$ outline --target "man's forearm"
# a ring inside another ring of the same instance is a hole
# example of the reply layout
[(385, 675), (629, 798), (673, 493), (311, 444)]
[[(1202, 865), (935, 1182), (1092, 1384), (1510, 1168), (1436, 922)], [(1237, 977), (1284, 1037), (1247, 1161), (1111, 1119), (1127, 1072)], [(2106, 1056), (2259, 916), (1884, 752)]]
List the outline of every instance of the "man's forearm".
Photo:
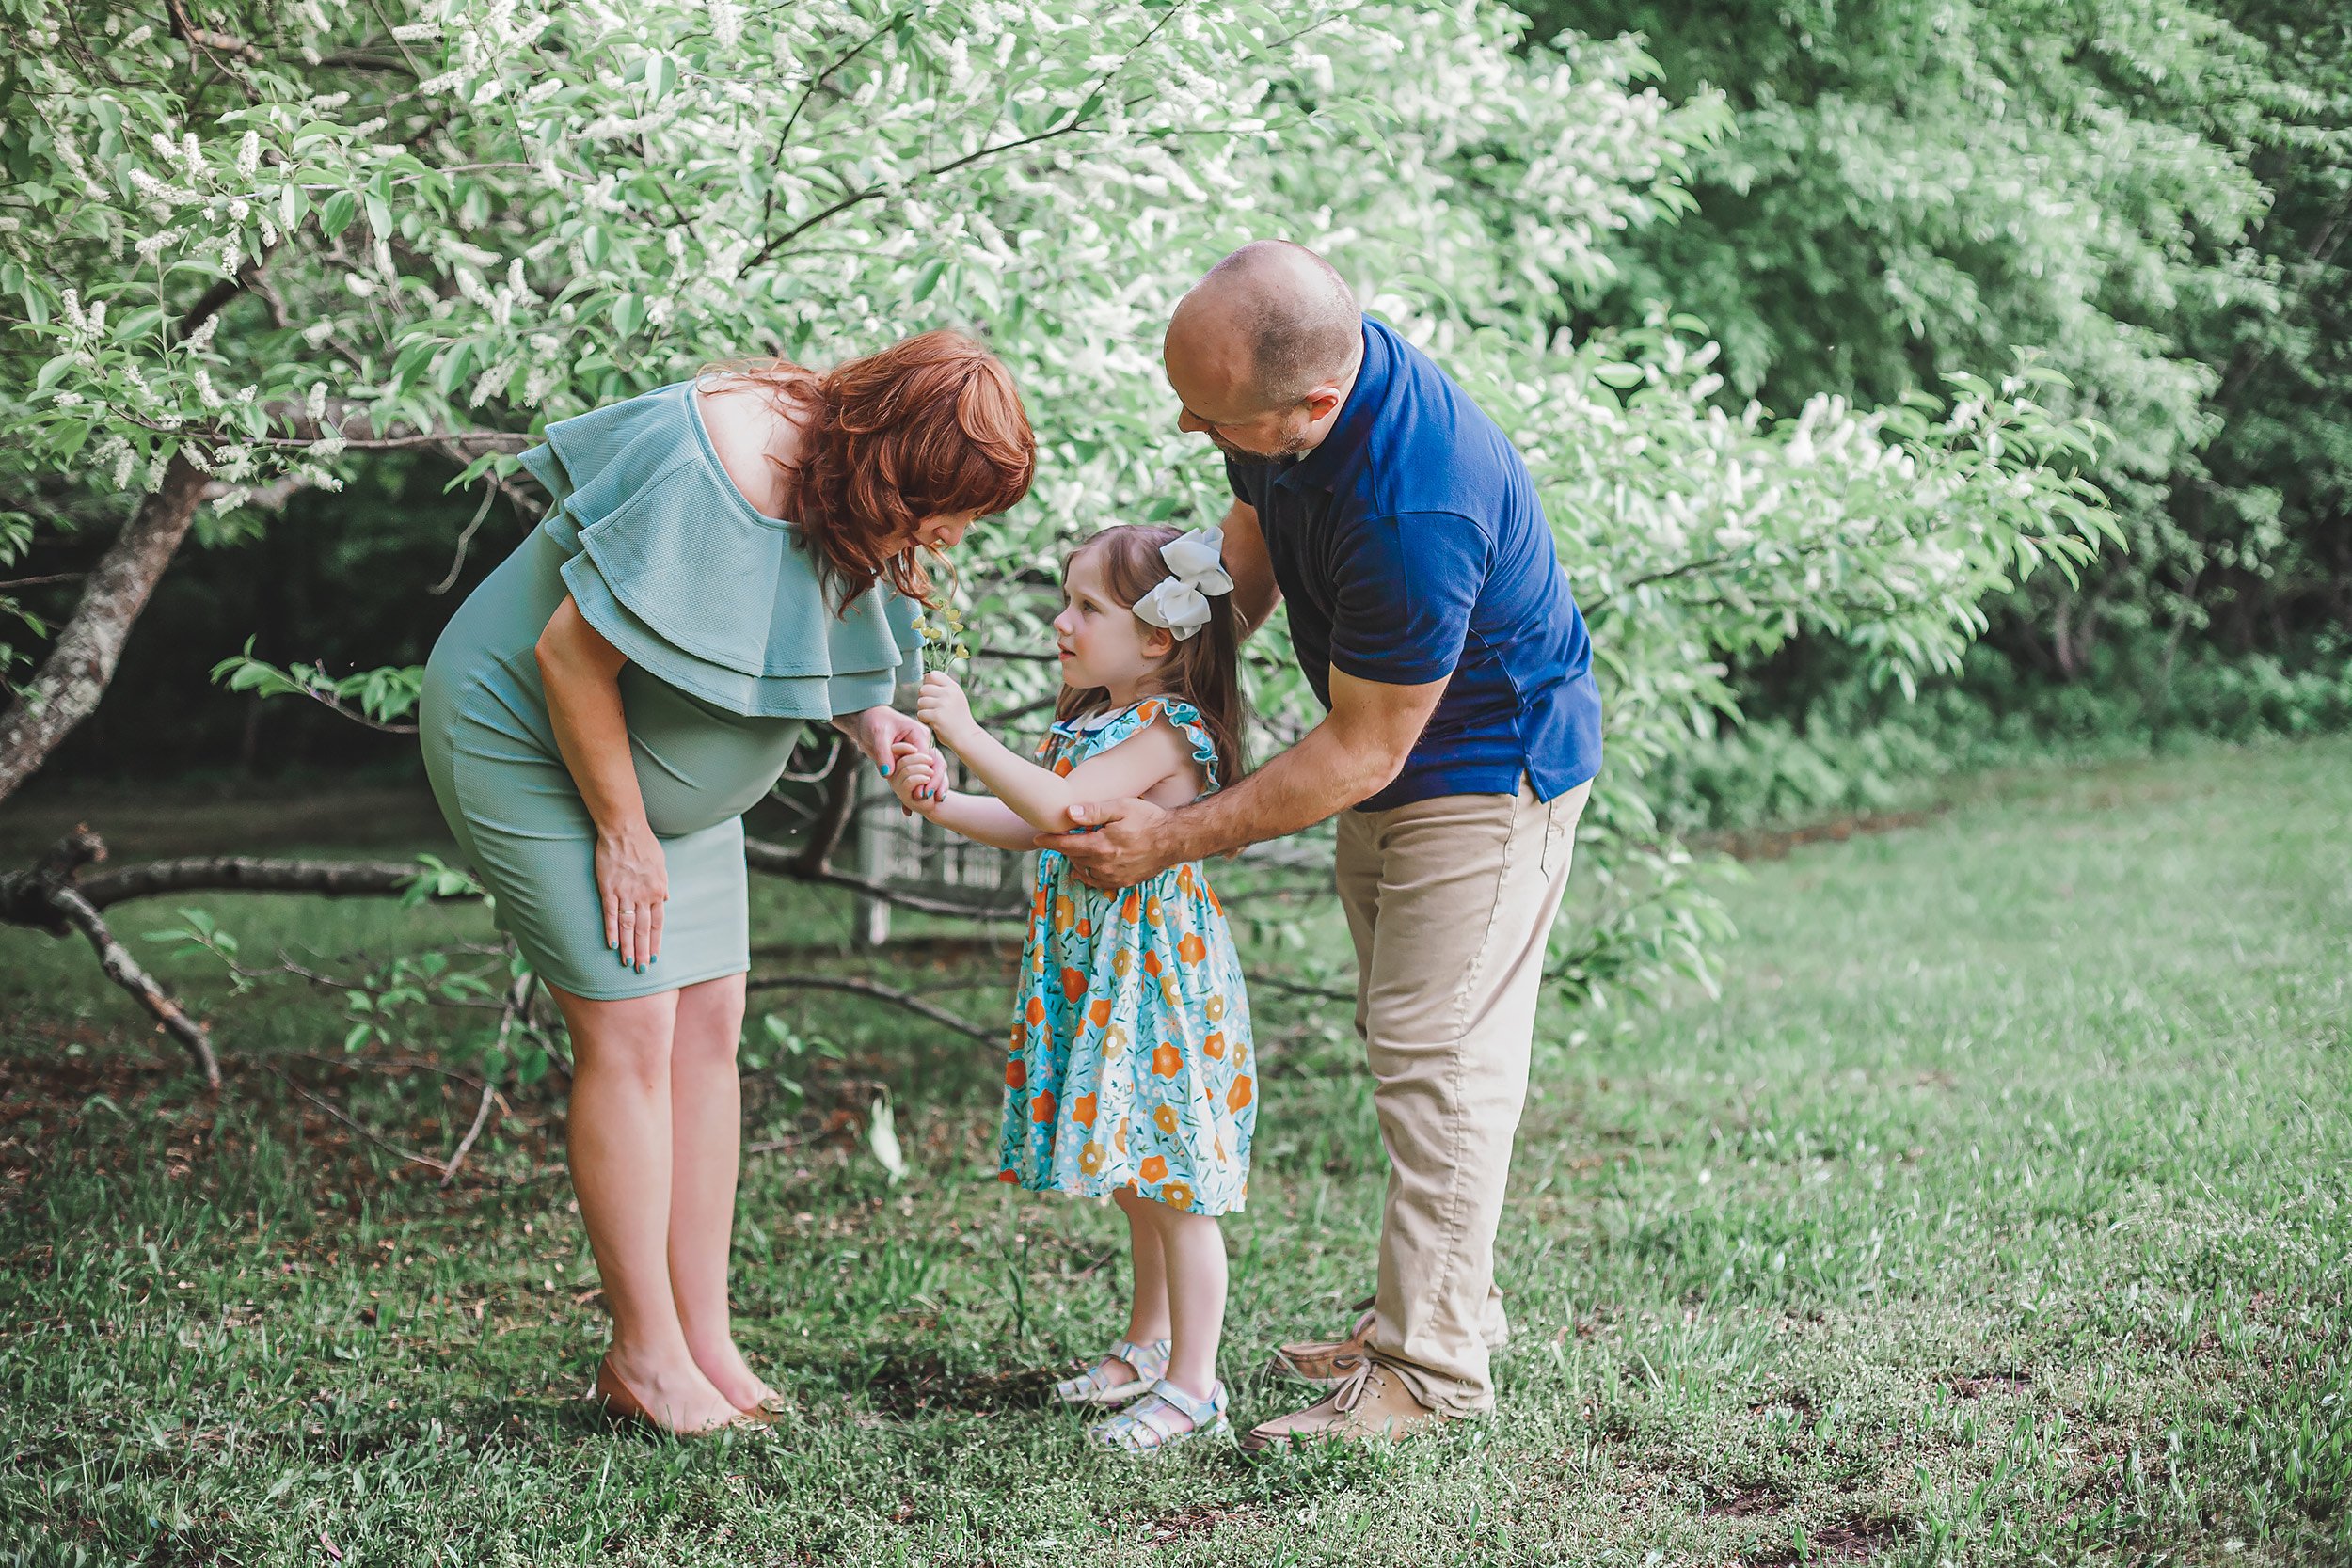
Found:
[(1299, 832), (1375, 793), (1395, 776), (1404, 759), (1354, 744), (1334, 732), (1327, 719), (1295, 745), (1232, 787), (1170, 814), (1169, 827), (1181, 850), (1176, 859), (1198, 860)]

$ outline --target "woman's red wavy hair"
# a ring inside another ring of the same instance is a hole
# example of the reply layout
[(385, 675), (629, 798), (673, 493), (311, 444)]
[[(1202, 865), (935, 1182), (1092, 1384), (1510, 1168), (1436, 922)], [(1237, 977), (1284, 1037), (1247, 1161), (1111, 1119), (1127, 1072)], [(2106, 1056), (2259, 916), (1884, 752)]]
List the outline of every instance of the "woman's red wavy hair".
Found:
[(717, 368), (762, 383), (803, 418), (813, 409), (802, 460), (789, 470), (789, 511), (804, 543), (837, 580), (844, 610), (878, 580), (913, 600), (928, 601), (932, 588), (910, 541), (922, 519), (949, 513), (1002, 513), (1025, 497), (1035, 471), (1035, 438), (1011, 375), (996, 356), (961, 333), (937, 328), (820, 373), (781, 359)]

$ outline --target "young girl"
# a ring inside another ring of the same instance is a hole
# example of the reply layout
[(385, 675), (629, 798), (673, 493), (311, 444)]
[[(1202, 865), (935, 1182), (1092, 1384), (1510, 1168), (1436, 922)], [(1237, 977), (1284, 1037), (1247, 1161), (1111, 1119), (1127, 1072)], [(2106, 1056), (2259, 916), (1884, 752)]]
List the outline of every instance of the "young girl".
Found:
[[(1060, 853), (1041, 852), (1007, 1069), (1000, 1180), (1033, 1190), (1114, 1197), (1129, 1220), (1135, 1290), (1126, 1336), (1087, 1372), (1057, 1386), (1065, 1403), (1127, 1407), (1089, 1430), (1104, 1446), (1144, 1453), (1203, 1434), (1230, 1435), (1226, 1391), (1215, 1371), (1228, 1277), (1217, 1217), (1244, 1208), (1256, 1107), (1248, 1010), (1240, 966), (1219, 905), (1198, 863), (1173, 867), (1131, 889), (1105, 893), (1076, 881)], [(1240, 769), (1236, 627), (1217, 529), (1184, 535), (1170, 527), (1115, 526), (1091, 536), (1065, 562), (1066, 609), (1053, 622), (1065, 686), (1038, 764), (1020, 758), (976, 724), (961, 689), (944, 673), (926, 676), (917, 714), (992, 791), (993, 799), (943, 791), (919, 758), (898, 765), (892, 780), (901, 801), (967, 838), (1025, 851), (1038, 832), (1068, 832), (1070, 804), (1136, 796), (1168, 807), (1190, 802)]]

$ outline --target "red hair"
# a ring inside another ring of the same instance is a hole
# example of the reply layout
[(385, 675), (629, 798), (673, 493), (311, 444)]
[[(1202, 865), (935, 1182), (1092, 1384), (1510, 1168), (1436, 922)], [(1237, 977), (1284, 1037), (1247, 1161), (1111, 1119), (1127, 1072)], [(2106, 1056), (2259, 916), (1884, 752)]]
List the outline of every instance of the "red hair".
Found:
[(804, 457), (789, 469), (788, 512), (804, 543), (836, 579), (845, 610), (879, 580), (909, 598), (927, 602), (932, 590), (911, 544), (915, 528), (927, 517), (964, 512), (985, 515), (1005, 511), (1025, 497), (1035, 471), (1035, 439), (1011, 376), (999, 358), (961, 333), (937, 328), (820, 374), (784, 359), (716, 368), (759, 382), (807, 418)]

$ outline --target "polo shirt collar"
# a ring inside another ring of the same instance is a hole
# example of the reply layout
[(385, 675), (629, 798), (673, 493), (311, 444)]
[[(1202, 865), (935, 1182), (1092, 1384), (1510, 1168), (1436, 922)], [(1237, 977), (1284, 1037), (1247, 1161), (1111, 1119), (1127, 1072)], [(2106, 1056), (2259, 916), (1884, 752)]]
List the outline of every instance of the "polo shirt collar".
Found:
[(1308, 485), (1329, 490), (1368, 445), (1379, 408), (1385, 401), (1391, 371), (1391, 352), (1368, 316), (1362, 324), (1363, 350), (1357, 376), (1340, 414), (1324, 441), (1279, 473), (1274, 483), (1293, 487)]

